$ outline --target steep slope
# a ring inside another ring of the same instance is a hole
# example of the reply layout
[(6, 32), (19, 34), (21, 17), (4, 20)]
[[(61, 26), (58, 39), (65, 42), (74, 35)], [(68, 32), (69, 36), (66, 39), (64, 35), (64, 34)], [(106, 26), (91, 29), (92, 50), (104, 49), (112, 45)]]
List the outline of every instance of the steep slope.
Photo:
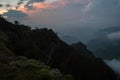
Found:
[(92, 53), (92, 52), (87, 49), (87, 48), (83, 43), (79, 42), (77, 43), (75, 43), (71, 45), (74, 49), (75, 51), (81, 53), (79, 54), (89, 57), (93, 58), (92, 57), (94, 58), (95, 57)]
[(80, 40), (75, 37), (62, 34), (58, 34), (58, 35), (60, 38), (62, 40), (68, 44), (70, 44), (70, 45), (79, 41)]
[(31, 59), (35, 59), (40, 61), (38, 62), (41, 62), (47, 65), (51, 66), (51, 68), (56, 68), (60, 69), (63, 73), (68, 74), (72, 74), (74, 78), (74, 80), (90, 80), (88, 79), (97, 80), (116, 80), (114, 72), (101, 60), (94, 57), (91, 53), (91, 51), (89, 56), (85, 54), (89, 54), (89, 52), (86, 48), (82, 48), (85, 46), (81, 44), (80, 51), (76, 50), (74, 47), (70, 46), (59, 39), (59, 38), (50, 28), (50, 30), (45, 28), (41, 29), (36, 29), (32, 30), (28, 27), (23, 25), (17, 24), (18, 25), (12, 24), (10, 23), (1, 18), (0, 19), (0, 30), (4, 32), (8, 37), (8, 41), (7, 46), (16, 56), (25, 56)]
[[(0, 27), (0, 80), (59, 80), (57, 79), (66, 80), (73, 80), (73, 77), (71, 75), (63, 74), (57, 69), (57, 75), (56, 73), (53, 68), (52, 70), (50, 67), (50, 66), (44, 64), (34, 59), (28, 59), (27, 57), (23, 56), (15, 56), (13, 52), (15, 52), (10, 48), (13, 47), (9, 44), (14, 44), (9, 42), (16, 42), (18, 39), (18, 37), (17, 38), (16, 35), (18, 36), (18, 35), (19, 34), (15, 32), (17, 32), (21, 29), (23, 30), (22, 28), (23, 26), (21, 25), (21, 26), (18, 30), (18, 28), (20, 25), (16, 25), (16, 27), (15, 25), (10, 23), (12, 25), (8, 26), (7, 25), (9, 25), (9, 23), (10, 22), (8, 22), (3, 19), (2, 20), (3, 22), (1, 23), (0, 21), (1, 26)], [(12, 26), (14, 26), (17, 28), (16, 31), (13, 30), (16, 29)], [(5, 25), (7, 26), (8, 27), (4, 28)], [(4, 20), (5, 22), (6, 24), (4, 24)], [(19, 36), (19, 40), (21, 37)], [(25, 28), (24, 29), (25, 31)]]

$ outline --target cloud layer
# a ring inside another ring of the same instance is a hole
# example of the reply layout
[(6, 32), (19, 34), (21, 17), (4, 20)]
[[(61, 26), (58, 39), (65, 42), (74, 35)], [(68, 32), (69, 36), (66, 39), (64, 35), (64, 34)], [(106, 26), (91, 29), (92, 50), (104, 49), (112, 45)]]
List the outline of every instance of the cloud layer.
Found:
[(113, 69), (114, 72), (115, 70), (116, 75), (118, 78), (119, 80), (120, 78), (120, 61), (115, 59), (111, 60), (104, 60), (105, 63), (112, 69)]
[(71, 36), (73, 36), (77, 37), (81, 40), (82, 38), (82, 41), (90, 39), (89, 37), (91, 37), (94, 32), (99, 29), (102, 28), (109, 26), (120, 26), (120, 0), (57, 0), (53, 1), (43, 0), (19, 0), (19, 2), (17, 4), (17, 9), (13, 9), (15, 10), (19, 10), (19, 11), (28, 15), (29, 15), (29, 19), (26, 21), (33, 25), (36, 24), (34, 25), (44, 24), (49, 25), (53, 25), (52, 27), (48, 27), (54, 29), (58, 32), (62, 32), (67, 35), (71, 34)]
[(28, 18), (28, 15), (20, 11), (14, 10), (9, 10), (9, 11), (3, 14), (2, 16), (6, 16), (10, 19), (17, 20), (24, 20), (27, 16)]
[(44, 0), (19, 0), (19, 2), (17, 4), (16, 9), (17, 9), (23, 4), (25, 5), (23, 6), (29, 10), (33, 9), (33, 4), (36, 3), (40, 3), (46, 1)]
[(116, 39), (120, 39), (120, 32), (114, 32), (112, 33), (108, 35), (107, 35), (109, 39), (114, 39), (112, 40)]
[(1, 5), (0, 3), (0, 8), (3, 7), (2, 3)]

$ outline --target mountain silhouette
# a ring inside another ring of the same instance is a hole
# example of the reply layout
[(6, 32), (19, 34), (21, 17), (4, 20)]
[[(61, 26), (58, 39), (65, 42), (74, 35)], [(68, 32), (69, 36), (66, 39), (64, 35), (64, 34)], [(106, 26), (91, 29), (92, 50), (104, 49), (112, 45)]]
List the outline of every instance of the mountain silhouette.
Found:
[(60, 39), (53, 30), (45, 28), (39, 29), (32, 29), (29, 27), (24, 25), (18, 24), (14, 24), (9, 22), (2, 18), (0, 18), (0, 31), (6, 35), (7, 37), (7, 41), (4, 45), (12, 52), (14, 53), (14, 56), (24, 56), (30, 59), (35, 59), (39, 61), (39, 62), (49, 66), (52, 68), (56, 68), (60, 70), (61, 72), (65, 74), (69, 74), (73, 75), (74, 79), (75, 80), (90, 80), (88, 79), (95, 80), (116, 80), (116, 77), (114, 72), (100, 59), (98, 59), (94, 56), (92, 54), (85, 46), (84, 44), (80, 43), (79, 42), (79, 47), (75, 47), (75, 45), (70, 46), (61, 40)]

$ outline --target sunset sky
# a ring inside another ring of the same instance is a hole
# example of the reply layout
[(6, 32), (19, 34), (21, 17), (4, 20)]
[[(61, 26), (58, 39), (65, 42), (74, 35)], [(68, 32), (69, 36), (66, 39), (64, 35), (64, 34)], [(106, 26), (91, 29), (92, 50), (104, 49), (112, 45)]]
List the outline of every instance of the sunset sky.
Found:
[(51, 28), (56, 31), (56, 32), (75, 37), (82, 41), (84, 41), (90, 37), (92, 36), (93, 32), (97, 31), (98, 29), (113, 26), (120, 26), (120, 0), (0, 0), (0, 14), (4, 15), (2, 16), (7, 16), (8, 19), (12, 21), (13, 20), (17, 20), (28, 25), (32, 25), (34, 27), (42, 27), (38, 25), (42, 25), (46, 27)]

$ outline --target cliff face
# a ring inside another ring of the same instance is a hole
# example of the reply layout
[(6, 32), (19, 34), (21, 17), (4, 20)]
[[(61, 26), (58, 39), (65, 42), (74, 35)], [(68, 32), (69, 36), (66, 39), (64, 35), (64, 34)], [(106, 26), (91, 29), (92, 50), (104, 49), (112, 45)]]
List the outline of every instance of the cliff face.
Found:
[(37, 29), (31, 30), (30, 27), (29, 27), (22, 25), (17, 25), (10, 23), (5, 20), (1, 18), (0, 19), (0, 29), (3, 33), (7, 35), (8, 39), (7, 46), (15, 55), (16, 56), (26, 56), (26, 57), (38, 60), (43, 63), (52, 67), (52, 68), (56, 68), (60, 69), (63, 73), (71, 74), (73, 75), (75, 80), (90, 80), (88, 79), (95, 80), (116, 80), (114, 72), (101, 60), (94, 57), (89, 50), (87, 50), (83, 44), (78, 48), (75, 48), (75, 46), (71, 46), (67, 44), (60, 40), (57, 36), (53, 31), (46, 28), (41, 29)]

